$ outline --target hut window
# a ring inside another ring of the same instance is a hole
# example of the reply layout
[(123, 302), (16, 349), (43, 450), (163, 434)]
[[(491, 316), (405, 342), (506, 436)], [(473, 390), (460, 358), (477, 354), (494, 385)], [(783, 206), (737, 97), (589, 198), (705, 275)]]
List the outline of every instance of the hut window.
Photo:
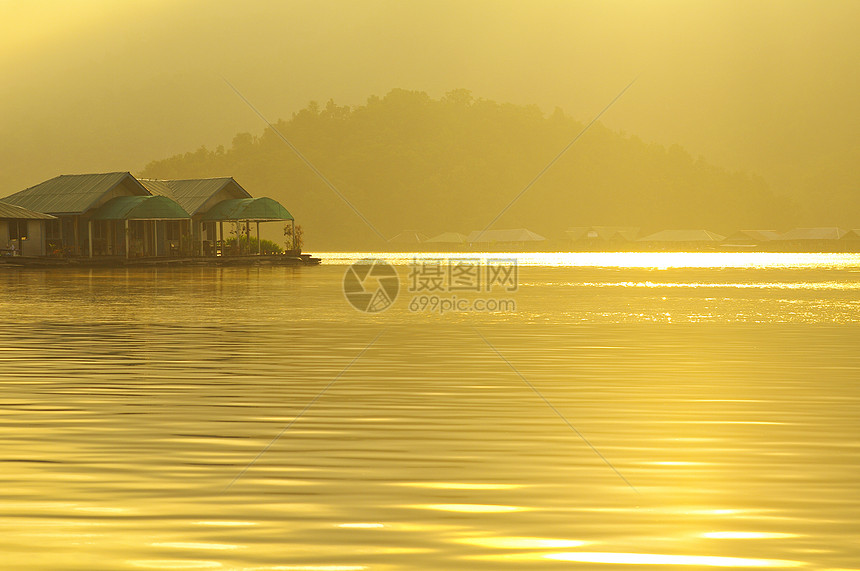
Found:
[(62, 238), (61, 231), (60, 220), (50, 220), (46, 222), (46, 239), (51, 240), (56, 240)]
[(168, 221), (165, 226), (166, 235), (166, 239), (172, 241), (180, 239), (180, 222), (176, 221)]
[(12, 220), (9, 224), (9, 235), (11, 240), (19, 240), (24, 239), (25, 241), (28, 237), (27, 229), (28, 225), (26, 221), (16, 220)]

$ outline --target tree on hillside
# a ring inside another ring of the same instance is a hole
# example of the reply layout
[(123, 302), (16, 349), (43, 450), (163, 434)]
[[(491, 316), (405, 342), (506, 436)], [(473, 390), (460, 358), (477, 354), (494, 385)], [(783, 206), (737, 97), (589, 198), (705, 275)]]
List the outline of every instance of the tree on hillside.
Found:
[[(370, 97), (364, 105), (353, 107), (313, 103), (274, 125), (387, 237), (409, 227), (430, 235), (450, 230), (464, 232), (484, 227), (584, 126), (558, 109), (547, 116), (534, 106), (503, 104), (475, 97), (467, 90), (457, 89), (436, 100), (423, 92), (395, 89), (383, 97)], [(693, 157), (677, 145), (667, 148), (615, 132), (597, 123), (497, 222), (496, 227), (524, 226), (547, 236), (560, 236), (567, 227), (582, 225), (631, 225), (646, 228), (705, 228), (725, 233), (741, 228), (782, 227), (790, 224), (795, 213), (790, 202), (773, 194), (762, 179), (743, 173), (731, 172)], [(141, 175), (158, 179), (231, 175), (257, 196), (267, 195), (282, 202), (301, 220), (309, 244), (315, 248), (377, 248), (385, 245), (269, 128), (258, 135), (238, 133), (229, 149), (199, 150), (150, 162)]]

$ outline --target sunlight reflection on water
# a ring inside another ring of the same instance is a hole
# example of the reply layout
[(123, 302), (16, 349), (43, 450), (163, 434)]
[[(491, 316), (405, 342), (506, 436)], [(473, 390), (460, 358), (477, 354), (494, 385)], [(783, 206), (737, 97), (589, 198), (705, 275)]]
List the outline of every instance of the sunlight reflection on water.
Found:
[[(0, 270), (0, 549), (9, 568), (34, 569), (508, 569), (641, 564), (696, 567), (851, 568), (860, 557), (855, 540), (860, 499), (860, 386), (858, 256), (779, 255), (767, 264), (754, 255), (689, 255), (681, 268), (670, 257), (616, 258), (613, 266), (583, 265), (581, 254), (537, 266), (538, 254), (522, 262), (516, 312), (444, 315), (411, 313), (400, 299), (382, 315), (363, 315), (345, 303), (340, 284), (348, 256), (317, 268)], [(471, 328), (475, 328), (639, 490), (634, 493)], [(269, 444), (273, 444), (228, 491), (224, 487)], [(380, 339), (321, 395), (378, 332)]]
[(358, 252), (331, 252), (319, 254), (326, 264), (349, 264), (362, 259), (383, 259), (393, 264), (406, 265), (416, 260), (446, 258), (475, 258), (484, 260), (498, 258), (515, 258), (520, 266), (563, 267), (573, 267), (662, 269), (677, 268), (801, 268), (822, 269), (857, 268), (860, 264), (860, 254), (840, 253), (700, 252), (574, 252), (568, 253), (514, 252), (418, 252), (388, 253)]

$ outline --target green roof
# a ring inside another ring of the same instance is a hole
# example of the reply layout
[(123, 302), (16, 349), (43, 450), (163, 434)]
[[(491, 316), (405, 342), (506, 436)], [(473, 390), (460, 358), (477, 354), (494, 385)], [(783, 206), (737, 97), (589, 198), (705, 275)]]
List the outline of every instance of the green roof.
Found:
[(174, 199), (173, 192), (169, 185), (170, 181), (164, 180), (138, 179), (141, 184), (152, 194), (165, 196)]
[(264, 197), (258, 198), (229, 199), (220, 202), (210, 209), (202, 219), (206, 220), (236, 220), (259, 221), (293, 220), (293, 216), (279, 203), (272, 199)]
[(176, 202), (165, 196), (148, 196), (124, 196), (113, 198), (98, 209), (92, 216), (92, 220), (121, 220), (126, 219), (153, 220), (176, 219), (191, 219), (190, 215)]
[(50, 215), (37, 212), (18, 206), (17, 206), (0, 201), (0, 219), (14, 219), (18, 220), (23, 219), (55, 219), (55, 217)]
[(7, 203), (26, 208), (33, 211), (59, 215), (67, 215), (82, 214), (96, 205), (106, 194), (121, 184), (129, 184), (134, 194), (146, 195), (147, 191), (129, 172), (116, 172), (114, 173), (71, 175), (62, 175), (21, 191), (3, 199)]
[(231, 177), (218, 177), (220, 178), (171, 180), (141, 179), (140, 183), (153, 194), (164, 195), (177, 201), (188, 213), (197, 214), (199, 209), (203, 207), (210, 198), (229, 185), (236, 195), (251, 198), (250, 194)]

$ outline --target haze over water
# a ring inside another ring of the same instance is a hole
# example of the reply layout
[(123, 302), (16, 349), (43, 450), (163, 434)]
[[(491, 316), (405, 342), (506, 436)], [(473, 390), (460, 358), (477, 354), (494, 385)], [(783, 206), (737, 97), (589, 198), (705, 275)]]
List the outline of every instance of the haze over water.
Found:
[(858, 569), (858, 367), (860, 255), (520, 255), (515, 313), (412, 313), (405, 288), (410, 255), (389, 255), (405, 287), (391, 309), (376, 315), (361, 314), (346, 303), (340, 286), (348, 262), (362, 254), (328, 255), (323, 267), (40, 270), (0, 269), (0, 549), (6, 569), (613, 569), (622, 564), (651, 564), (659, 568)]

